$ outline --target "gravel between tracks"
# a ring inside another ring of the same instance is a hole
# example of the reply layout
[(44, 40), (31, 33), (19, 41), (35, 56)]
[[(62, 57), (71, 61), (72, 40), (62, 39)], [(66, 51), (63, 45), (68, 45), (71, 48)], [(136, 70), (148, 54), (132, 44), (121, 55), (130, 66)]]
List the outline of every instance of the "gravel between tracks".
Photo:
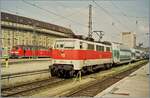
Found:
[(77, 90), (76, 90), (71, 93), (71, 92), (67, 94), (69, 95), (63, 95), (66, 96), (70, 97), (85, 96), (92, 97), (96, 95), (113, 84), (124, 78), (129, 75), (133, 72), (140, 68), (144, 65), (146, 64), (144, 63), (138, 66), (135, 66), (135, 67), (128, 70), (120, 73), (116, 75), (113, 75), (109, 77), (107, 77), (103, 79), (98, 79), (94, 82), (90, 83), (92, 84), (85, 85)]
[(109, 77), (115, 76), (116, 75), (122, 72), (126, 71), (135, 67), (145, 62), (148, 62), (146, 61), (141, 61), (131, 64), (121, 66), (112, 68), (108, 70), (105, 70), (100, 72), (85, 76), (83, 76), (81, 81), (75, 81), (75, 78), (68, 80), (70, 81), (66, 83), (62, 83), (62, 85), (58, 85), (53, 88), (47, 89), (42, 91), (42, 92), (31, 95), (34, 96), (43, 96), (41, 97), (48, 96), (70, 96), (72, 93), (84, 88), (84, 87), (89, 85), (93, 83), (95, 83), (95, 81), (103, 80)]
[(1, 94), (3, 97), (14, 96), (19, 96), (26, 95), (26, 91), (27, 93), (31, 92), (30, 93), (32, 92), (32, 94), (34, 90), (44, 87), (50, 85), (52, 85), (64, 80), (65, 79), (61, 79), (52, 77), (52, 78), (40, 81), (35, 82), (22, 85), (14, 87), (8, 88), (6, 88), (2, 89)]
[[(146, 63), (146, 61), (140, 61), (135, 63), (121, 66), (112, 68), (108, 70), (104, 70), (100, 72), (85, 76), (82, 77), (82, 80), (78, 80), (78, 82), (76, 78), (68, 79), (58, 79), (60, 78), (54, 79), (50, 78), (49, 80), (44, 81), (40, 83), (34, 83), (30, 85), (26, 85), (25, 87), (12, 88), (11, 90), (2, 90), (2, 96), (93, 96), (95, 95), (106, 88), (122, 78), (122, 76), (116, 76), (116, 75), (125, 71), (130, 72), (126, 70), (132, 69), (144, 63)], [(95, 85), (94, 87), (98, 86), (97, 83), (98, 82), (100, 82), (99, 89), (95, 88), (92, 88), (93, 84), (94, 85)], [(88, 93), (92, 90), (93, 89), (92, 91), (94, 91), (93, 93)], [(91, 89), (89, 89), (87, 89), (87, 87), (90, 88), (91, 85), (91, 87)], [(108, 81), (113, 81), (109, 83), (108, 82)], [(106, 80), (109, 79), (111, 80)], [(82, 93), (77, 93), (80, 92)], [(107, 84), (109, 85), (106, 85)], [(102, 86), (103, 85), (105, 86)]]

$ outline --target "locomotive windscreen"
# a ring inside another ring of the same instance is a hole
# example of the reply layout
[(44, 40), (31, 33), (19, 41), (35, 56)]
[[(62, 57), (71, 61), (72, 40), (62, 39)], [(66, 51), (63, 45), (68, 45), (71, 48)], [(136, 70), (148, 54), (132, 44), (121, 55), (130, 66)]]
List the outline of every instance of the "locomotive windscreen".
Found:
[(57, 49), (74, 49), (75, 48), (75, 44), (74, 41), (70, 40), (57, 40), (55, 43), (54, 48)]

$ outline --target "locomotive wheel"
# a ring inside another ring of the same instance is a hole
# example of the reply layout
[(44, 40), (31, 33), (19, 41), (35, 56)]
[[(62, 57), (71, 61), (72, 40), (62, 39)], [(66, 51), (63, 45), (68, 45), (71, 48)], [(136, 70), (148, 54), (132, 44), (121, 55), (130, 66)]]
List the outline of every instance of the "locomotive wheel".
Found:
[(57, 72), (57, 76), (61, 78), (63, 77), (63, 70), (58, 70)]
[(51, 76), (56, 76), (56, 71), (55, 73), (54, 69), (51, 69)]
[(93, 68), (94, 67), (90, 66), (86, 68), (88, 69), (87, 70), (88, 74), (95, 72), (93, 70)]
[(69, 72), (65, 70), (63, 74), (63, 76), (64, 78), (68, 78), (69, 76)]
[(70, 73), (70, 77), (74, 77), (74, 75), (75, 71), (73, 70), (68, 73)]
[(69, 78), (74, 76), (74, 75), (73, 71), (67, 70), (65, 70), (64, 73), (64, 78)]
[(109, 64), (105, 64), (104, 67), (105, 69), (109, 69), (110, 67), (110, 65)]
[(113, 67), (111, 63), (110, 66), (111, 69)]
[(84, 75), (88, 72), (84, 69), (81, 70), (82, 74), (83, 75)]

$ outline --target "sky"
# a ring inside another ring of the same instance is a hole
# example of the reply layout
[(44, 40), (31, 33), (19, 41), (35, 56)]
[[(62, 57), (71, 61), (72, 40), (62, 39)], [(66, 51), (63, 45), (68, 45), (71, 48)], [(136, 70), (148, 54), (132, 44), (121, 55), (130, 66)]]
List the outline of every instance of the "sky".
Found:
[[(92, 30), (95, 31), (104, 31), (104, 35), (102, 40), (105, 40), (115, 42), (122, 42), (121, 37), (121, 32), (133, 32), (135, 33), (137, 38), (136, 43), (143, 43), (145, 48), (149, 46), (149, 35), (146, 33), (149, 33), (149, 4), (150, 4), (149, 0), (93, 0), (41, 0), (2, 0), (0, 1), (1, 7), (1, 11), (10, 13), (35, 19), (38, 20), (62, 26), (72, 29), (73, 32), (78, 35), (82, 35), (87, 36), (88, 32), (89, 4), (93, 5), (92, 6)], [(98, 38), (95, 33), (94, 35), (93, 33), (93, 38), (97, 40), (98, 40)]]

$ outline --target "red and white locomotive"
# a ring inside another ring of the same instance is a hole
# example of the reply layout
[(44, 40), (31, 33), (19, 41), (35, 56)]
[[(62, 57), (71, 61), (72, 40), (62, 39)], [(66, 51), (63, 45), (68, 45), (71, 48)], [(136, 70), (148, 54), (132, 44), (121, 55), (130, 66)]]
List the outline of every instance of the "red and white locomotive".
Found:
[(113, 62), (112, 59), (111, 44), (109, 43), (101, 43), (78, 39), (70, 38), (62, 38), (56, 40), (53, 46), (52, 53), (52, 66), (50, 66), (50, 68), (52, 76), (57, 75), (57, 76), (70, 77), (75, 75), (80, 71), (82, 71), (82, 73), (87, 72), (92, 72), (101, 67), (107, 67), (105, 68), (111, 67)]

